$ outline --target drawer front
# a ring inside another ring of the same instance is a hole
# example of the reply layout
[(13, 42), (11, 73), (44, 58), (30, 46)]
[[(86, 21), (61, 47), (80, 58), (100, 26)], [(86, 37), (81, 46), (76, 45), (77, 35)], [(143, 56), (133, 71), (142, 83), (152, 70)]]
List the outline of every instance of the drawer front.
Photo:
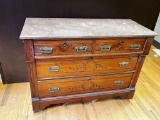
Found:
[(125, 39), (121, 38), (120, 39), (100, 40), (96, 40), (95, 43), (95, 53), (100, 54), (98, 53), (103, 54), (118, 53), (127, 53), (142, 52), (144, 47), (145, 39), (139, 39), (123, 38)]
[(133, 74), (117, 74), (117, 75), (99, 76), (85, 77), (79, 78), (75, 78), (61, 79), (51, 80), (40, 82), (38, 82), (39, 97), (41, 98), (46, 97), (66, 95), (73, 94), (87, 93), (88, 92), (111, 90), (128, 88), (129, 87), (132, 75)]
[(36, 60), (36, 64), (37, 74), (38, 79), (42, 78), (46, 78), (68, 76), (86, 75), (91, 74), (105, 74), (111, 72), (121, 72), (132, 71), (136, 68), (135, 67), (137, 61), (137, 57), (126, 57), (120, 58), (98, 57), (83, 57), (81, 58), (60, 59), (44, 60)]
[(35, 56), (46, 56), (61, 55), (65, 55), (82, 54), (91, 54), (92, 52), (92, 40), (69, 40), (63, 41), (63, 40), (45, 41), (41, 40), (43, 41), (36, 41), (34, 42), (34, 46)]

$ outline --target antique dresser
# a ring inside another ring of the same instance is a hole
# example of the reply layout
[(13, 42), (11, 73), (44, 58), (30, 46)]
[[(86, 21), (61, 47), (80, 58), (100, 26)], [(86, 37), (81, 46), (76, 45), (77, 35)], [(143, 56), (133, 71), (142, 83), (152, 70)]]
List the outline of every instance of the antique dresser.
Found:
[(21, 33), (20, 39), (23, 39), (29, 78), (32, 98), (33, 110), (38, 111), (52, 104), (57, 104), (69, 102), (76, 102), (80, 101), (85, 102), (97, 99), (102, 99), (110, 97), (116, 97), (132, 99), (135, 91), (135, 86), (144, 61), (146, 56), (149, 52), (153, 39), (156, 33), (129, 19), (84, 19), (50, 18), (27, 18)]

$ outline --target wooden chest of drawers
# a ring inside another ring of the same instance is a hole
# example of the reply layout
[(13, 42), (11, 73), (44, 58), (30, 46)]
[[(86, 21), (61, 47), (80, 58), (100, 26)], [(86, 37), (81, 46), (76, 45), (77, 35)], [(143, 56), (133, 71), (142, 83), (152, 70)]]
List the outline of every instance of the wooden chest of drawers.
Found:
[(39, 18), (27, 18), (21, 34), (20, 38), (24, 40), (24, 47), (25, 51), (32, 96), (33, 110), (36, 111), (43, 109), (52, 104), (57, 104), (61, 103), (82, 101), (84, 102), (96, 99), (101, 99), (111, 97), (132, 98), (135, 91), (135, 86), (141, 69), (146, 55), (148, 54), (153, 38), (157, 34), (131, 20), (111, 19), (63, 19), (45, 18), (47, 19)]

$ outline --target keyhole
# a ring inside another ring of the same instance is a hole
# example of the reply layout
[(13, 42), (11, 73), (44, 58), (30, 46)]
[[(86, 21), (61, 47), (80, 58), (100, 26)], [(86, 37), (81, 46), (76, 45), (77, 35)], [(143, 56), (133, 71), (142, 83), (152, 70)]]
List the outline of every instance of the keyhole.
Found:
[(93, 60), (92, 56), (91, 58), (90, 56), (90, 60)]
[(88, 81), (92, 80), (90, 79), (92, 78), (87, 78)]
[(65, 42), (64, 41), (63, 46), (66, 46), (68, 44)]
[(122, 45), (123, 43), (123, 41), (118, 41), (120, 42), (118, 43)]

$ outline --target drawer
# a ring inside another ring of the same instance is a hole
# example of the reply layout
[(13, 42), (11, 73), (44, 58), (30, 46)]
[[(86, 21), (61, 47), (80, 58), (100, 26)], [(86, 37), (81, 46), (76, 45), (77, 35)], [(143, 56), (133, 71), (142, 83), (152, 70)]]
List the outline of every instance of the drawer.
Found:
[(132, 71), (136, 68), (135, 67), (137, 61), (137, 57), (126, 57), (116, 58), (116, 56), (113, 57), (115, 58), (107, 57), (90, 57), (72, 58), (59, 59), (43, 60), (36, 60), (36, 64), (37, 76), (38, 79), (45, 78), (59, 77), (66, 76), (72, 76), (94, 74), (105, 74), (111, 72), (123, 72)]
[(40, 40), (38, 41), (34, 41), (34, 46), (35, 56), (47, 56), (64, 55), (83, 54), (91, 54), (92, 52), (92, 40), (53, 40), (55, 41), (51, 40), (43, 41), (44, 40)]
[(100, 40), (96, 40), (95, 43), (95, 53), (100, 54), (98, 53), (102, 54), (119, 53), (127, 53), (142, 52), (144, 47), (145, 39), (143, 38), (136, 39), (134, 38), (118, 38), (120, 39), (116, 39)]
[(39, 82), (38, 83), (39, 96), (40, 98), (47, 97), (56, 96), (60, 96), (72, 94), (77, 94), (90, 92), (99, 91), (122, 89), (127, 88), (129, 87), (132, 75), (133, 74), (117, 74), (117, 75), (99, 76), (84, 77), (63, 79), (50, 80)]

